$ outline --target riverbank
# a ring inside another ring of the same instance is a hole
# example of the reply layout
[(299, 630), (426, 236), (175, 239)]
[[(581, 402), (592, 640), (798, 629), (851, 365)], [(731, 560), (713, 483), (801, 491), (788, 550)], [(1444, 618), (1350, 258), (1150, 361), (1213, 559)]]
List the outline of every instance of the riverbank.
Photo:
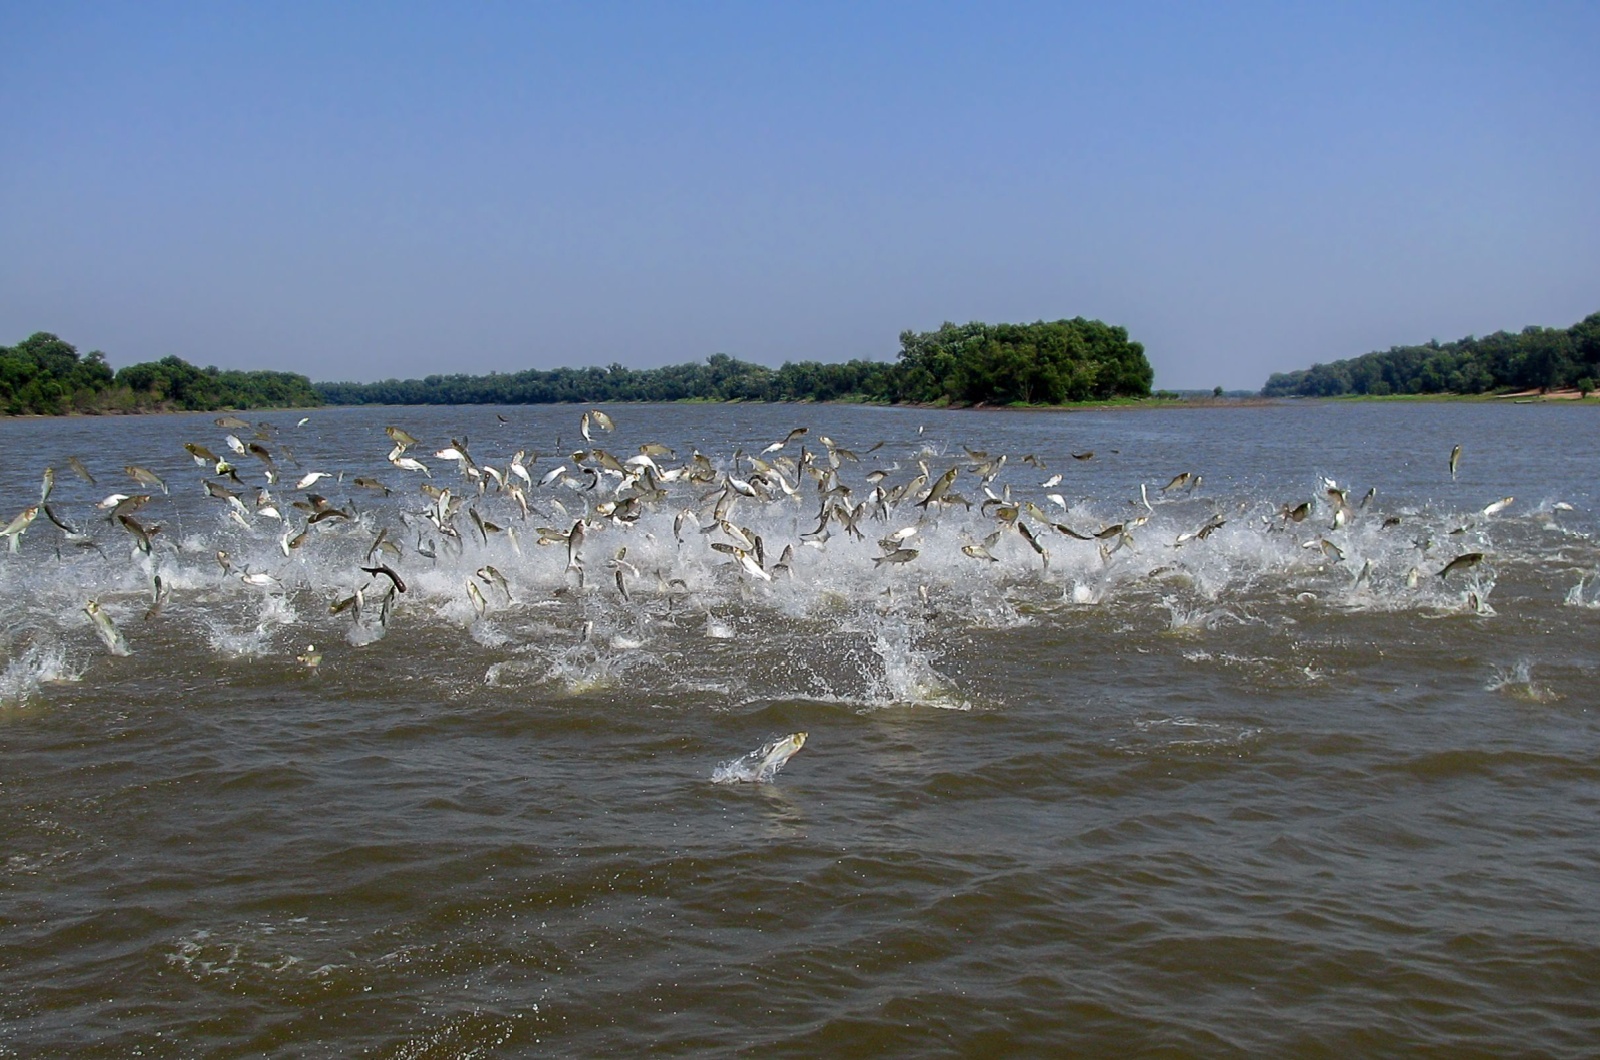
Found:
[(1431, 393), (1388, 395), (1354, 394), (1319, 397), (1288, 396), (1264, 399), (1275, 402), (1296, 402), (1309, 401), (1339, 403), (1449, 403), (1490, 404), (1510, 402), (1520, 404), (1555, 402), (1591, 404), (1600, 404), (1600, 392), (1592, 392), (1586, 396), (1573, 388), (1547, 391), (1529, 390), (1475, 394)]
[[(828, 401), (801, 400), (765, 402), (739, 398), (722, 401), (704, 398), (687, 398), (674, 401), (589, 401), (521, 403), (471, 403), (460, 407), (479, 405), (497, 408), (605, 405), (729, 405), (858, 406), (908, 409), (1028, 412), (1099, 411), (1118, 409), (1228, 409), (1246, 407), (1274, 407), (1289, 403), (1446, 403), (1489, 404), (1510, 402), (1520, 404), (1555, 402), (1600, 405), (1600, 392), (1584, 395), (1575, 390), (1532, 391), (1486, 394), (1343, 395), (1323, 397), (1283, 397), (1247, 396), (1123, 397), (1056, 404), (1000, 404), (892, 403), (844, 399)], [(71, 410), (60, 413), (0, 413), (0, 419), (41, 419), (160, 416), (165, 415), (226, 415), (247, 416), (292, 413), (307, 415), (320, 411), (365, 407), (414, 408), (434, 407), (436, 403), (390, 404), (329, 404), (318, 406), (289, 406), (268, 408), (195, 410), (154, 407), (93, 411)]]

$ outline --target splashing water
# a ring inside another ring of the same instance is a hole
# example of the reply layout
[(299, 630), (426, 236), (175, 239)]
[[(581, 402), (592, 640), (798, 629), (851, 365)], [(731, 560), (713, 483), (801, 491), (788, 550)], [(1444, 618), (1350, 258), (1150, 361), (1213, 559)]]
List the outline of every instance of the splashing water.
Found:
[(58, 644), (35, 644), (30, 646), (19, 656), (9, 661), (0, 675), (0, 705), (20, 706), (47, 684), (76, 682), (82, 679), (83, 668), (69, 665), (64, 648)]
[[(229, 517), (181, 464), (163, 468), (175, 492), (152, 499), (140, 518), (172, 527), (140, 555), (116, 529), (96, 530), (102, 549), (46, 552), (47, 538), (30, 534), (17, 558), (0, 557), (0, 597), (15, 614), (41, 615), (48, 634), (72, 648), (87, 638), (78, 610), (85, 595), (143, 602), (158, 572), (168, 593), (157, 622), (123, 624), (135, 652), (153, 641), (202, 646), (221, 659), (289, 658), (306, 641), (382, 656), (402, 654), (413, 635), (486, 653), (543, 660), (548, 683), (574, 691), (608, 686), (624, 671), (610, 656), (634, 652), (656, 662), (629, 675), (659, 689), (693, 681), (730, 684), (756, 698), (793, 694), (878, 707), (899, 703), (968, 708), (959, 680), (939, 670), (932, 643), (949, 630), (1057, 629), (1078, 621), (1147, 623), (1151, 612), (1186, 641), (1257, 618), (1286, 599), (1325, 614), (1355, 611), (1491, 619), (1496, 576), (1552, 564), (1546, 533), (1526, 514), (1479, 519), (1480, 501), (1414, 503), (1348, 512), (1323, 494), (1323, 473), (1215, 492), (1156, 495), (1110, 465), (1066, 507), (1054, 505), (1019, 461), (982, 476), (945, 440), (931, 449), (919, 438), (886, 439), (876, 456), (831, 463), (796, 448), (756, 461), (748, 439), (733, 439), (725, 455), (657, 457), (657, 478), (644, 478), (633, 461), (592, 450), (582, 462), (588, 481), (559, 476), (513, 497), (483, 476), (458, 482), (447, 464), (407, 485), (385, 461), (380, 444), (352, 447), (357, 431), (330, 436), (320, 462), (348, 476), (321, 484), (344, 519), (293, 515), (294, 491), (281, 483), (264, 485), (299, 533), (292, 557), (282, 538), (285, 520)], [(1573, 563), (1593, 566), (1592, 541), (1577, 513), (1563, 513), (1573, 524), (1559, 542)], [(97, 494), (66, 481), (56, 484), (62, 513), (83, 512)], [(971, 501), (924, 504), (942, 470)], [(1568, 595), (1569, 606), (1600, 610), (1600, 595), (1587, 579)], [(570, 631), (593, 625), (595, 645), (582, 658), (568, 653)], [(379, 475), (395, 489), (380, 495), (351, 488), (357, 475)], [(371, 571), (381, 562), (405, 579), (404, 596)], [(1440, 578), (1448, 563), (1481, 552), (1481, 565)], [(367, 606), (330, 614), (330, 606), (360, 591)], [(486, 444), (474, 460), (484, 468), (508, 458)], [(1285, 500), (1305, 501), (1300, 519), (1284, 516)], [(388, 592), (393, 611), (374, 603)]]
[(1510, 667), (1495, 667), (1484, 687), (1486, 691), (1501, 693), (1509, 697), (1523, 702), (1539, 704), (1551, 703), (1561, 699), (1560, 695), (1548, 687), (1534, 681), (1532, 674), (1532, 662), (1528, 659), (1521, 659)]
[(713, 771), (712, 782), (718, 784), (741, 783), (769, 784), (791, 757), (803, 747), (808, 734), (801, 732), (777, 738), (738, 758), (720, 764)]
[(948, 681), (933, 667), (934, 655), (930, 651), (916, 646), (913, 633), (906, 623), (885, 624), (877, 630), (871, 650), (882, 663), (882, 675), (871, 687), (871, 704), (878, 706), (901, 704), (927, 705), (947, 709), (969, 711), (972, 703), (960, 698)]
[(1565, 606), (1595, 610), (1600, 610), (1600, 575), (1590, 575), (1579, 579), (1576, 585), (1569, 589), (1563, 601)]

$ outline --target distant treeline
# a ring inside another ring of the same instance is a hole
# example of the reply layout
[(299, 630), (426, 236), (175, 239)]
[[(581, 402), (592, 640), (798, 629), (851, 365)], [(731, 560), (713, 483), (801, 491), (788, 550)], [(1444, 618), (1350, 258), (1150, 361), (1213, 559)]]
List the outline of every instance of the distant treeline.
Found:
[(0, 346), (0, 407), (9, 414), (43, 414), (235, 409), (318, 406), (322, 402), (306, 376), (283, 372), (219, 370), (215, 367), (198, 368), (175, 356), (127, 366), (114, 373), (99, 350), (80, 358), (76, 348), (50, 333), (39, 332), (13, 347)]
[(620, 365), (471, 375), (432, 375), (423, 379), (317, 384), (317, 392), (330, 404), (437, 404), (708, 400), (917, 402), (935, 404), (1049, 404), (1124, 396), (1149, 396), (1153, 372), (1139, 343), (1129, 341), (1125, 329), (1079, 318), (1029, 324), (946, 324), (935, 332), (903, 332), (898, 361), (790, 362), (776, 369), (716, 353), (705, 362), (631, 370)]
[(1328, 397), (1353, 394), (1374, 395), (1444, 393), (1475, 394), (1504, 390), (1573, 388), (1587, 393), (1594, 390), (1600, 375), (1600, 313), (1594, 313), (1568, 329), (1528, 327), (1518, 333), (1498, 332), (1482, 338), (1470, 337), (1443, 344), (1433, 341), (1421, 346), (1403, 346), (1293, 372), (1272, 374), (1261, 391), (1264, 396)]

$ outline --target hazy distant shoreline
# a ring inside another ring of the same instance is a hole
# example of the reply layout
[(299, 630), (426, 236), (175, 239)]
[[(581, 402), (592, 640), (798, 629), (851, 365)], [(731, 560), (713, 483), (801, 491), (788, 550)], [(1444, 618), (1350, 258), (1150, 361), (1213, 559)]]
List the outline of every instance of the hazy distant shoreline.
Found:
[[(972, 411), (1026, 413), (1069, 411), (1265, 408), (1294, 403), (1333, 404), (1427, 403), (1506, 404), (1566, 404), (1600, 406), (1600, 392), (1584, 397), (1573, 389), (1546, 393), (1371, 395), (1346, 395), (1327, 397), (1202, 396), (1170, 398), (1131, 398), (1043, 405), (887, 403), (852, 401), (759, 401), (741, 398), (717, 401), (698, 398), (660, 401), (590, 401), (507, 403), (459, 403), (456, 408), (572, 408), (595, 405), (643, 406), (648, 405), (789, 405), (799, 407), (860, 407), (914, 409), (930, 411)], [(440, 403), (392, 403), (334, 404), (272, 408), (196, 410), (150, 408), (98, 411), (72, 410), (57, 414), (41, 413), (0, 414), (11, 420), (40, 419), (167, 416), (256, 415), (291, 413), (303, 416), (335, 410), (368, 407), (404, 409), (441, 407)]]

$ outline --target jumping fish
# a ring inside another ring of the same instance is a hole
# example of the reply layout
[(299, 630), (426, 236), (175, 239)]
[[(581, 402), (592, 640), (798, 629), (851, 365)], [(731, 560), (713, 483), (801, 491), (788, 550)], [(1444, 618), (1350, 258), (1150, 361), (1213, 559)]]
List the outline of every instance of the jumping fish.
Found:
[(169, 492), (163, 480), (147, 469), (136, 465), (127, 465), (124, 469), (129, 476), (142, 485), (158, 487), (165, 493)]
[(112, 655), (122, 657), (129, 656), (131, 652), (125, 639), (96, 600), (90, 599), (82, 609), (89, 619), (96, 633)]
[(886, 563), (891, 564), (901, 564), (906, 563), (914, 559), (920, 554), (920, 550), (909, 548), (898, 548), (888, 554), (874, 558), (874, 566), (880, 566)]
[(580, 553), (584, 535), (584, 522), (580, 520), (575, 523), (566, 537), (568, 548), (568, 560), (567, 569), (582, 569)]
[(806, 434), (809, 428), (803, 426), (792, 429), (782, 441), (770, 444), (762, 450), (763, 455), (780, 451), (796, 439)]
[(1451, 451), (1449, 459), (1449, 469), (1452, 481), (1456, 480), (1458, 466), (1462, 450), (1461, 444), (1456, 444)]
[(1460, 555), (1453, 559), (1437, 573), (1442, 580), (1455, 570), (1465, 570), (1477, 565), (1484, 557), (1483, 553), (1473, 552)]
[(58, 516), (48, 504), (41, 504), (41, 508), (48, 520), (61, 530), (66, 539), (75, 544), (92, 544), (82, 532), (71, 526)]
[(67, 459), (67, 464), (78, 476), (91, 485), (95, 485), (96, 481), (87, 468), (79, 458), (75, 456), (69, 456)]
[(718, 766), (712, 776), (713, 783), (769, 783), (783, 767), (805, 744), (809, 734), (805, 732), (797, 732), (774, 740), (739, 758)]
[(926, 508), (933, 504), (937, 504), (949, 490), (956, 478), (959, 468), (953, 466), (940, 477), (916, 506)]
[(147, 622), (158, 616), (165, 602), (166, 588), (160, 575), (156, 573), (152, 579), (152, 588), (153, 592), (151, 604), (143, 615), (143, 620)]
[(1514, 501), (1514, 497), (1508, 496), (1491, 503), (1482, 509), (1481, 516), (1488, 517), (1495, 515), (1509, 507)]
[(468, 596), (479, 618), (483, 618), (487, 610), (487, 602), (482, 593), (474, 582), (469, 580), (465, 583)]
[(192, 442), (184, 443), (184, 448), (198, 466), (204, 467), (208, 466), (215, 467), (219, 459), (213, 452), (204, 446)]
[(9, 550), (13, 553), (18, 551), (20, 537), (31, 525), (39, 513), (40, 506), (36, 505), (25, 509), (18, 515), (0, 532), (0, 536), (9, 537)]
[(371, 477), (357, 476), (352, 480), (352, 484), (357, 488), (373, 490), (382, 492), (387, 497), (392, 491), (380, 481)]
[(508, 604), (512, 602), (512, 595), (507, 581), (498, 569), (491, 565), (485, 565), (475, 572), (478, 578), (495, 587), (503, 594)]
[(419, 444), (418, 440), (399, 426), (385, 426), (385, 432), (388, 436), (402, 452)]
[(1035, 552), (1043, 558), (1044, 564), (1048, 567), (1050, 557), (1048, 552), (1036, 539), (1032, 532), (1025, 523), (1019, 521), (1015, 524), (1018, 532)]
[[(359, 569), (375, 576), (380, 574), (386, 576), (393, 584), (394, 589), (402, 593), (406, 592), (406, 586), (399, 574), (386, 564), (381, 564), (371, 567), (363, 566)], [(375, 543), (374, 550), (377, 547)]]
[(118, 514), (116, 518), (118, 522), (128, 532), (134, 536), (137, 546), (142, 553), (149, 555), (152, 549), (151, 537), (160, 531), (161, 526), (144, 527), (130, 516)]

